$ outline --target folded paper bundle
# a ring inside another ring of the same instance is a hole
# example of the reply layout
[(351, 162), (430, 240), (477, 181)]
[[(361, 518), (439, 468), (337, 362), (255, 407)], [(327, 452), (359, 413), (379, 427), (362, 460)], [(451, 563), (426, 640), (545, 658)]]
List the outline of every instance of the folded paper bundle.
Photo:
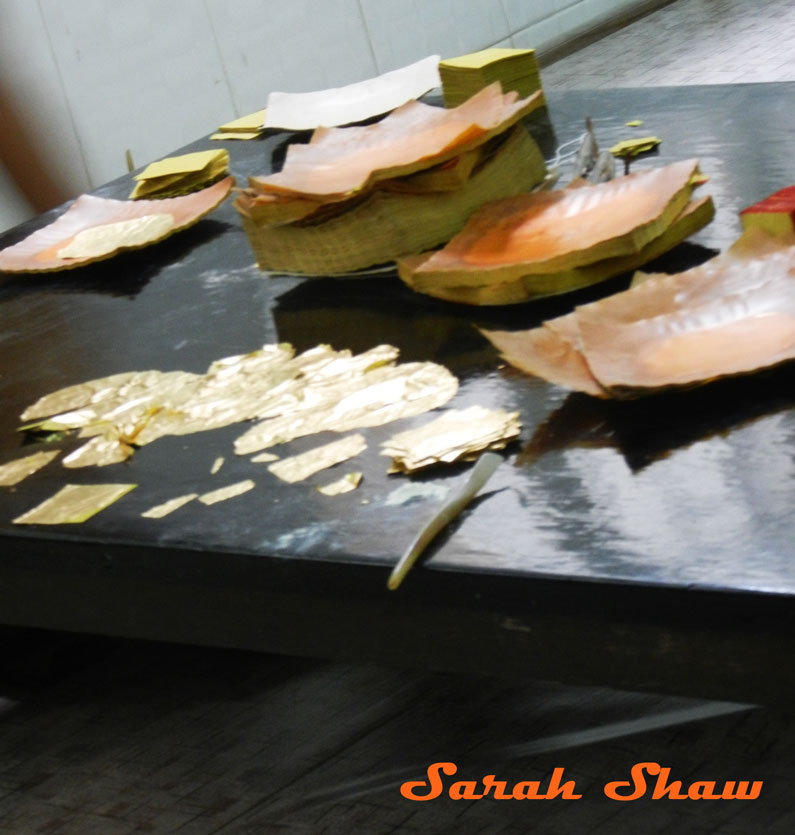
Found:
[(740, 212), (741, 221), (744, 229), (759, 227), (775, 235), (789, 236), (795, 232), (795, 185), (785, 188)]
[(210, 139), (215, 140), (247, 140), (256, 138), (261, 135), (264, 129), (264, 125), (266, 110), (262, 109), (226, 123), (219, 126), (217, 132), (211, 135)]
[(431, 421), (413, 429), (406, 430), (395, 435), (382, 444), (382, 454), (392, 458), (391, 473), (405, 472), (410, 473), (435, 464), (474, 460), (481, 451), (501, 449), (520, 435), (519, 412), (506, 412), (502, 410), (491, 410), (481, 406), (473, 406), (465, 409), (452, 409)]
[(537, 145), (517, 122), (541, 104), (540, 93), (523, 100), (515, 93), (503, 94), (495, 84), (453, 111), (411, 101), (374, 125), (316, 130), (308, 144), (289, 146), (282, 172), (250, 179), (250, 188), (240, 193), (235, 203), (261, 268), (309, 274), (338, 274), (382, 263), (445, 242), (462, 227), (471, 213), (485, 201), (526, 191), (542, 180), (547, 170)]
[(122, 201), (88, 195), (79, 196), (65, 213), (50, 224), (36, 231), (18, 243), (0, 251), (0, 272), (37, 273), (70, 269), (109, 258), (127, 249), (138, 249), (158, 242), (196, 223), (225, 200), (234, 184), (234, 178), (228, 177), (209, 187), (188, 195), (157, 200)]
[(639, 275), (629, 290), (574, 309), (572, 313), (543, 323), (541, 327), (522, 332), (483, 331), (508, 362), (522, 370), (568, 388), (601, 397), (633, 397), (661, 389), (698, 385), (725, 376), (749, 373), (795, 358), (795, 235), (775, 237), (759, 229), (750, 229), (726, 252), (697, 267), (678, 274)]
[(133, 178), (138, 182), (130, 195), (130, 199), (155, 198), (163, 198), (184, 195), (205, 188), (228, 174), (229, 155), (226, 150), (209, 150), (166, 158), (150, 164), (139, 174)]
[(480, 90), (495, 82), (500, 82), (504, 91), (516, 91), (521, 97), (526, 97), (537, 91), (543, 90), (535, 49), (490, 48), (473, 53), (445, 60), (438, 64), (446, 107), (455, 107), (465, 101)]
[(636, 268), (659, 256), (708, 223), (715, 213), (710, 197), (691, 201), (693, 187), (700, 182), (697, 161), (689, 160), (599, 184), (519, 195), (488, 203), (475, 212), (462, 231), (441, 250), (398, 259), (399, 275), (412, 289), (450, 301), (481, 305), (494, 305), (515, 303), (576, 290)]

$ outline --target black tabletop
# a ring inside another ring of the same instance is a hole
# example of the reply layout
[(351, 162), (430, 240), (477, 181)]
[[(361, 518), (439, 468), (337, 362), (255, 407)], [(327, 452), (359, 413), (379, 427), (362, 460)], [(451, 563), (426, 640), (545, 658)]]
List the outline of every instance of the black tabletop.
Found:
[[(397, 593), (385, 591), (388, 570), (438, 504), (468, 477), (467, 466), (439, 468), (417, 477), (387, 476), (379, 442), (428, 416), (363, 431), (369, 448), (355, 463), (365, 477), (359, 490), (331, 499), (315, 491), (330, 473), (288, 486), (231, 448), (244, 426), (160, 440), (137, 451), (129, 461), (101, 469), (66, 470), (55, 462), (1, 496), (0, 621), (342, 657), (370, 657), (410, 664), (510, 672), (760, 699), (760, 680), (790, 690), (793, 675), (780, 669), (792, 646), (795, 591), (795, 457), (794, 366), (632, 402), (599, 402), (505, 368), (475, 326), (522, 329), (628, 285), (626, 276), (576, 294), (508, 308), (473, 308), (438, 302), (410, 291), (389, 271), (347, 279), (303, 279), (260, 272), (230, 200), (198, 225), (154, 247), (71, 272), (0, 277), (0, 463), (41, 448), (15, 432), (23, 408), (56, 388), (117, 372), (150, 368), (202, 372), (216, 359), (285, 340), (301, 351), (322, 342), (357, 352), (385, 342), (399, 347), (403, 360), (431, 360), (447, 366), (462, 382), (451, 408), (476, 404), (519, 411), (524, 430), (482, 495), (445, 534)], [(671, 271), (698, 264), (739, 235), (738, 210), (795, 181), (795, 83), (549, 93), (549, 109), (528, 121), (546, 156), (581, 132), (589, 114), (602, 147), (643, 134), (661, 138), (658, 152), (633, 163), (633, 171), (697, 156), (718, 210), (709, 227), (652, 266)], [(138, 488), (81, 526), (11, 526), (11, 520), (68, 483), (133, 482)], [(198, 141), (184, 150), (226, 146), (238, 183), (280, 164), (287, 144), (308, 136), (282, 133), (247, 142)], [(209, 508), (194, 502), (163, 520), (142, 519), (141, 511), (182, 493), (207, 491), (244, 478), (255, 479), (256, 490)], [(2, 248), (56, 217), (61, 208), (0, 236)], [(275, 451), (291, 455), (333, 438), (331, 434), (293, 442)], [(124, 177), (95, 191), (101, 196), (126, 198), (131, 180)], [(209, 474), (216, 456), (227, 458), (219, 475)], [(67, 451), (82, 443), (73, 439), (58, 444)]]

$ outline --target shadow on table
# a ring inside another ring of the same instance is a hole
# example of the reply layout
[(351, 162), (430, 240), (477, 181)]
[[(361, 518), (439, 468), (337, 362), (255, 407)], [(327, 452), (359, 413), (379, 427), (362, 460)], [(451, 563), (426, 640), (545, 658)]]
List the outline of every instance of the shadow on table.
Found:
[(631, 470), (636, 472), (676, 450), (747, 425), (761, 418), (790, 409), (795, 403), (795, 363), (787, 364), (751, 375), (722, 380), (691, 390), (662, 393), (631, 401), (602, 400), (574, 392), (538, 428), (517, 459), (517, 466), (530, 465), (548, 452), (573, 448), (614, 448), (622, 454)]

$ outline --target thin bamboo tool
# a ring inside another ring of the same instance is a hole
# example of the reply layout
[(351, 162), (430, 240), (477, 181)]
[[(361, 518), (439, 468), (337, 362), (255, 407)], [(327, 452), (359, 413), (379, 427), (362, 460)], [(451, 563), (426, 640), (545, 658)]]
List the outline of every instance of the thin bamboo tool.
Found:
[(389, 577), (387, 585), (390, 590), (397, 589), (415, 562), (434, 539), (453, 519), (457, 517), (488, 481), (503, 459), (495, 453), (485, 452), (478, 460), (469, 479), (457, 493), (442, 506), (436, 514), (421, 530), (411, 545), (398, 561)]

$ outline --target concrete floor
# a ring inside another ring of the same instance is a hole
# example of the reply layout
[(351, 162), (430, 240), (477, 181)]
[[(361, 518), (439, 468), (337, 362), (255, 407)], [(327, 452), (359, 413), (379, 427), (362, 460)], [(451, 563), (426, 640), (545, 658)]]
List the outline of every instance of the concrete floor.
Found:
[[(522, 685), (355, 665), (5, 629), (0, 639), (0, 834), (31, 833), (125, 835), (129, 833), (366, 833), (611, 833), (795, 833), (795, 806), (788, 784), (795, 774), (795, 724), (788, 712), (552, 684)], [(679, 0), (543, 70), (546, 89), (795, 80), (795, 0)], [(561, 765), (583, 795), (582, 800), (529, 804), (488, 800), (411, 803), (397, 793), (401, 781), (422, 778), (430, 762), (456, 761), (462, 778), (475, 780), (490, 772), (508, 781), (543, 779)], [(605, 782), (625, 778), (632, 765), (647, 760), (671, 767), (676, 780), (764, 780), (761, 798), (744, 803), (607, 800), (601, 792)]]

